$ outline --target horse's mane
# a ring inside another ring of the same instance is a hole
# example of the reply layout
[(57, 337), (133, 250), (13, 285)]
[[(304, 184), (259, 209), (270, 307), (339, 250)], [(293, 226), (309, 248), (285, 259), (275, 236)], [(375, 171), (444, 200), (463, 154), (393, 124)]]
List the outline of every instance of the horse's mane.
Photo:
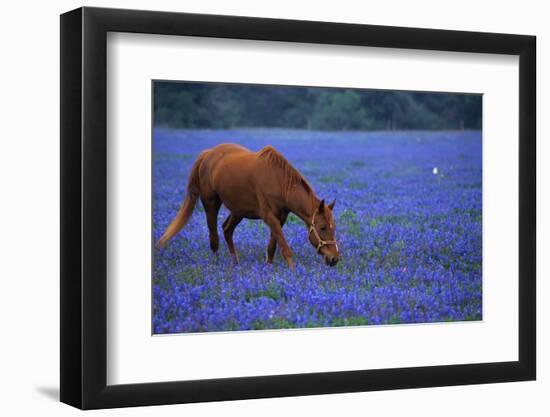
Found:
[(301, 184), (310, 195), (313, 194), (313, 190), (311, 186), (298, 170), (291, 165), (282, 154), (279, 153), (276, 149), (271, 146), (267, 146), (258, 151), (258, 157), (264, 160), (274, 167), (279, 168), (282, 172), (283, 184), (282, 184), (285, 201), (287, 199), (291, 189), (295, 186)]

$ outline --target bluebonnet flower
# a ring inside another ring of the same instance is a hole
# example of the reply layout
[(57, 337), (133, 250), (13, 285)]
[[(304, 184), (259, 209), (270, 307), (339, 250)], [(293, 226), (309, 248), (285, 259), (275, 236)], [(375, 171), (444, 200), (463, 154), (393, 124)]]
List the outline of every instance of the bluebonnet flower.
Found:
[[(233, 265), (222, 238), (217, 257), (210, 252), (207, 227), (202, 208), (198, 205), (188, 225), (163, 250), (154, 252), (153, 275), (153, 333), (168, 333), (409, 323), (474, 320), (482, 319), (482, 185), (481, 132), (317, 132), (261, 129), (215, 131), (154, 129), (153, 200), (153, 240), (158, 239), (177, 211), (183, 198), (188, 175), (195, 158), (202, 150), (224, 142), (236, 142), (256, 151), (267, 144), (275, 146), (311, 183), (319, 196), (338, 200), (335, 212), (338, 239), (342, 257), (336, 268), (328, 268), (307, 241), (307, 232), (301, 221), (291, 215), (283, 231), (294, 253), (296, 271), (290, 271), (278, 254), (274, 265), (265, 265), (264, 258), (270, 230), (260, 221), (244, 220), (236, 230), (234, 239), (240, 258), (239, 265)], [(223, 207), (219, 215), (219, 225), (229, 213)]]

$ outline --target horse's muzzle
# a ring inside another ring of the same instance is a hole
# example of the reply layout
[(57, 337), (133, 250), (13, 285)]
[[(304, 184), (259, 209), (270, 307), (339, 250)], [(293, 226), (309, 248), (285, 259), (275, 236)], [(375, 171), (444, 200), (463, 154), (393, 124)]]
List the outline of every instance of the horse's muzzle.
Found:
[(333, 257), (325, 256), (325, 261), (326, 265), (333, 267), (334, 266), (337, 264), (339, 259), (337, 257)]

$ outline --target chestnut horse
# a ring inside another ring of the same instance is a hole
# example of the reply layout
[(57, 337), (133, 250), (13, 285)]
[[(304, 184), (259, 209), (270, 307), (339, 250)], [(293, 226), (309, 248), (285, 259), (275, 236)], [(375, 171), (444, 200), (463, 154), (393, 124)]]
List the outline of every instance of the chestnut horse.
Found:
[(239, 145), (227, 143), (219, 145), (202, 152), (193, 165), (187, 187), (187, 194), (176, 216), (157, 243), (157, 247), (163, 247), (188, 221), (199, 198), (204, 206), (209, 233), (211, 251), (216, 253), (219, 246), (219, 238), (217, 230), (217, 218), (221, 204), (225, 205), (231, 213), (223, 223), (224, 236), (233, 259), (237, 264), (238, 258), (233, 241), (233, 232), (242, 219), (261, 219), (269, 226), (271, 234), (267, 249), (267, 262), (272, 263), (278, 244), (289, 267), (293, 269), (292, 252), (284, 237), (282, 228), (290, 211), (298, 216), (308, 228), (308, 238), (311, 244), (325, 259), (327, 265), (334, 266), (338, 262), (339, 252), (335, 237), (336, 227), (332, 211), (335, 203), (327, 204), (316, 196), (312, 188), (304, 178), (277, 150), (270, 146), (265, 147), (258, 152), (253, 152)]

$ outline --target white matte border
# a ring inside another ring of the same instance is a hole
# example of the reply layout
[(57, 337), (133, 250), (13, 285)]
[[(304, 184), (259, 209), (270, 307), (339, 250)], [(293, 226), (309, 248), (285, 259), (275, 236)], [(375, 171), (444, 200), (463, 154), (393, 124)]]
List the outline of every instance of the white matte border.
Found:
[[(107, 38), (108, 132), (108, 293), (107, 384), (136, 383), (246, 376), (504, 361), (518, 361), (518, 56), (404, 50), (151, 35), (110, 33)], [(341, 328), (217, 333), (151, 336), (151, 79), (230, 82), (483, 93), (483, 321), (433, 324), (374, 326)]]

